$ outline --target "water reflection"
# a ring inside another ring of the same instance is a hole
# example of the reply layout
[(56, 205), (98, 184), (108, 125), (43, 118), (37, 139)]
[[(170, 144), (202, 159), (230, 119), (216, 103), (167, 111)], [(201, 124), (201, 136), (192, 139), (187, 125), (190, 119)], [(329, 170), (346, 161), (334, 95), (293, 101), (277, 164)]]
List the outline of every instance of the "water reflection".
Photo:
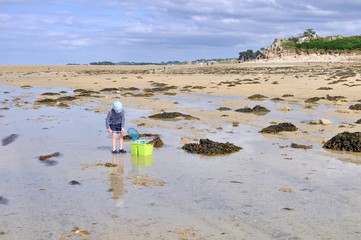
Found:
[(133, 174), (141, 174), (144, 169), (152, 166), (153, 164), (153, 156), (151, 155), (143, 156), (135, 155), (131, 155), (131, 159), (132, 169)]
[(124, 186), (124, 164), (123, 155), (121, 154), (112, 154), (112, 163), (116, 165), (116, 167), (113, 167), (111, 172), (108, 177), (108, 191), (111, 192), (112, 198), (115, 202), (117, 207), (120, 207), (123, 203), (123, 196), (125, 192), (126, 194), (126, 190)]

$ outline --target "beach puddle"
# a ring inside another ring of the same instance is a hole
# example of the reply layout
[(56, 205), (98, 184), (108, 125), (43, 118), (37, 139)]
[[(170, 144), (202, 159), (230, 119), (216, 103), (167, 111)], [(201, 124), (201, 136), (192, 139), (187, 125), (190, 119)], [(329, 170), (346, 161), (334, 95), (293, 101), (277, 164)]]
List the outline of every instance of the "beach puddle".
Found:
[[(359, 154), (333, 154), (317, 145), (310, 149), (297, 149), (289, 147), (294, 140), (286, 138), (275, 138), (263, 136), (257, 127), (239, 124), (235, 127), (218, 120), (223, 130), (217, 130), (200, 120), (163, 121), (162, 125), (146, 126), (151, 111), (127, 108), (127, 127), (133, 127), (135, 122), (144, 121), (145, 125), (138, 128), (139, 133), (158, 133), (165, 144), (160, 148), (154, 148), (152, 156), (135, 156), (130, 153), (130, 140), (124, 141), (125, 154), (111, 154), (111, 136), (104, 131), (105, 112), (88, 111), (96, 102), (82, 103), (70, 103), (68, 109), (45, 105), (35, 109), (31, 107), (41, 92), (71, 92), (71, 89), (46, 89), (30, 88), (22, 89), (3, 87), (1, 99), (9, 109), (1, 112), (1, 139), (14, 134), (20, 134), (16, 140), (5, 146), (1, 146), (0, 171), (0, 207), (2, 214), (0, 225), (6, 239), (64, 239), (74, 237), (97, 239), (112, 239), (116, 238), (133, 239), (176, 239), (183, 236), (204, 239), (221, 239), (225, 236), (235, 239), (248, 233), (249, 239), (308, 239), (309, 233), (313, 236), (325, 234), (332, 236), (347, 235), (339, 223), (347, 219), (349, 226), (359, 226), (361, 207), (359, 199), (361, 170), (358, 164)], [(183, 139), (198, 141), (204, 135), (212, 141), (231, 143), (243, 149), (230, 154), (210, 156), (189, 153), (181, 148)], [(190, 94), (183, 96), (156, 96), (166, 100), (179, 102), (177, 111), (187, 108), (214, 110), (224, 105), (223, 99), (247, 101), (241, 98), (227, 98), (215, 96)], [(304, 112), (302, 106), (288, 104), (293, 110), (289, 114), (276, 111), (279, 105), (268, 101), (256, 102), (272, 110), (268, 115), (291, 120), (313, 119), (319, 116), (317, 112), (311, 114)], [(12, 98), (19, 98), (30, 103), (20, 107), (16, 105)], [(57, 161), (51, 167), (42, 163), (49, 160)], [(344, 162), (337, 160), (338, 156), (352, 159)], [(322, 229), (309, 227), (322, 225)], [(299, 144), (310, 145), (298, 140)], [(38, 160), (41, 155), (45, 160)]]

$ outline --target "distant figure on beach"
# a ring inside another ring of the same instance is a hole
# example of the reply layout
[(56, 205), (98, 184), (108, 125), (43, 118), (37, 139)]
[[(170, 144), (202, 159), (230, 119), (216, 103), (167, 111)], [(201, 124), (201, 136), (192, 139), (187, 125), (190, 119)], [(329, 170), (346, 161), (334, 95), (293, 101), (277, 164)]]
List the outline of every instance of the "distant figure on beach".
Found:
[[(115, 101), (114, 103), (113, 101), (112, 109), (109, 111), (105, 120), (106, 128), (108, 133), (112, 133), (112, 153), (116, 154), (119, 153), (126, 153), (126, 152), (123, 148), (123, 135), (125, 132), (124, 125), (125, 127), (125, 114), (122, 103), (119, 101)], [(116, 147), (117, 139), (119, 140), (119, 149), (118, 151)]]

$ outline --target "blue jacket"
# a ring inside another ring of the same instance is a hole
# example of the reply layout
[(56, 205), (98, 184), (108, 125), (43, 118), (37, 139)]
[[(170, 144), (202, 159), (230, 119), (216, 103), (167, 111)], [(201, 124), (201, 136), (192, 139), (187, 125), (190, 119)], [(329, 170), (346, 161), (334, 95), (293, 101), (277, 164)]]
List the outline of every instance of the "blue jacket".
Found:
[(120, 113), (116, 113), (112, 108), (108, 113), (106, 119), (105, 118), (106, 129), (109, 129), (109, 126), (110, 124), (115, 125), (121, 125), (122, 128), (124, 128), (125, 124), (125, 114), (123, 109)]

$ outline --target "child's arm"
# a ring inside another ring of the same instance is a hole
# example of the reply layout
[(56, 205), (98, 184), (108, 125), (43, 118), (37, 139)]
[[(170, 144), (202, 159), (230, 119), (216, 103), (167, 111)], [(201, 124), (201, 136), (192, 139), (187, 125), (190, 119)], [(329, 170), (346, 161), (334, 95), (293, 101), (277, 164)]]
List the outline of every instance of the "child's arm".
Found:
[(109, 133), (113, 132), (112, 131), (110, 128), (109, 123), (110, 121), (111, 111), (109, 111), (105, 120), (105, 122), (106, 128)]
[(124, 135), (125, 131), (125, 113), (123, 109), (121, 115), (122, 113), (122, 120), (121, 124), (122, 128), (121, 130)]

